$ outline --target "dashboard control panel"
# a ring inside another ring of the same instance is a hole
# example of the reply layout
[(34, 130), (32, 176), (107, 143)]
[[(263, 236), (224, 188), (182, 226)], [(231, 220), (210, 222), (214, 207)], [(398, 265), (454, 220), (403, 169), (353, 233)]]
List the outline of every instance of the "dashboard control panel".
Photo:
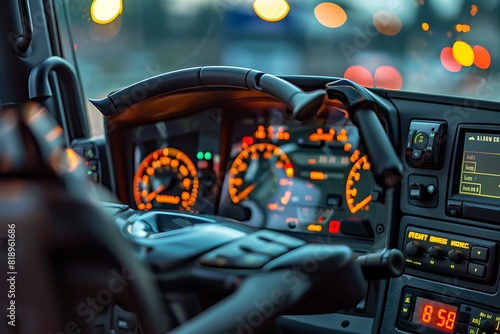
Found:
[(421, 270), (430, 271), (449, 276), (486, 283), (490, 283), (496, 275), (497, 251), (497, 245), (493, 242), (466, 236), (457, 235), (409, 226), (405, 235), (405, 253), (407, 265)]
[(494, 311), (486, 310), (479, 306), (473, 305), (468, 302), (466, 304), (459, 300), (411, 288), (406, 288), (403, 293), (400, 304), (397, 326), (407, 332), (413, 333), (432, 334), (448, 333), (459, 334), (500, 334), (500, 311)]

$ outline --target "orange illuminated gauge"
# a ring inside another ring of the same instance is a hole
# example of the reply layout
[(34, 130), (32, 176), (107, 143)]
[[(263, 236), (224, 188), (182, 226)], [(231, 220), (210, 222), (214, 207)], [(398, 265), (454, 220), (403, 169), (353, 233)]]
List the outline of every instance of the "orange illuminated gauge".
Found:
[(368, 161), (367, 156), (360, 157), (361, 154), (359, 150), (355, 150), (350, 159), (353, 165), (348, 175), (346, 185), (346, 193), (345, 195), (348, 208), (351, 213), (354, 214), (361, 210), (367, 211), (369, 208), (368, 204), (371, 202), (372, 198), (371, 192), (373, 183), (373, 179), (370, 170), (370, 164)]
[(143, 159), (136, 171), (133, 182), (133, 192), (135, 201), (139, 210), (150, 210), (154, 208), (169, 209), (183, 209), (187, 211), (191, 210), (196, 201), (199, 185), (199, 181), (197, 175), (197, 171), (194, 164), (186, 154), (174, 148), (165, 148), (154, 151)]
[(291, 189), (293, 184), (294, 168), (287, 155), (279, 147), (269, 143), (260, 143), (249, 146), (243, 145), (243, 149), (234, 160), (230, 169), (228, 182), (229, 194), (233, 203), (237, 204), (246, 199), (251, 198), (255, 200), (265, 199), (264, 205), (271, 211), (281, 210), (290, 202), (292, 195)]

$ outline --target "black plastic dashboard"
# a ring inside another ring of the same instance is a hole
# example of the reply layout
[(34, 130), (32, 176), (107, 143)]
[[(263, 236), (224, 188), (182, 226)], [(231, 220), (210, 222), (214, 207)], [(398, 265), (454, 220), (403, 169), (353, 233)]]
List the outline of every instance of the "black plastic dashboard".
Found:
[[(370, 164), (356, 128), (348, 117), (348, 110), (337, 101), (325, 100), (315, 120), (301, 122), (291, 119), (291, 112), (281, 103), (262, 93), (225, 87), (215, 88), (202, 87), (163, 94), (134, 103), (107, 120), (108, 153), (112, 166), (112, 187), (121, 200), (136, 209), (161, 209), (200, 212), (235, 219), (254, 227), (278, 230), (315, 243), (346, 244), (361, 253), (383, 248), (399, 248), (406, 256), (407, 268), (404, 275), (388, 282), (371, 282), (366, 299), (355, 308), (334, 314), (318, 316), (286, 317), (280, 321), (286, 333), (305, 331), (320, 333), (499, 333), (500, 329), (500, 310), (498, 250), (500, 227), (498, 223), (500, 179), (496, 159), (500, 154), (500, 105), (483, 101), (391, 91), (373, 91), (388, 101), (392, 109), (382, 122), (405, 169), (399, 187), (387, 192), (374, 183), (370, 173)], [(319, 77), (284, 77), (306, 91), (321, 89), (335, 78)]]

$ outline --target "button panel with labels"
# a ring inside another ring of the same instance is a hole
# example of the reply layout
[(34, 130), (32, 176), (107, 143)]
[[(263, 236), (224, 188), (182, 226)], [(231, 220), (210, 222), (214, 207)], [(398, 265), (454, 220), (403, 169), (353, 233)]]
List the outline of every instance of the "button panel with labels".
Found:
[(411, 333), (434, 334), (448, 333), (459, 334), (500, 334), (500, 310), (492, 311), (483, 309), (483, 307), (470, 304), (469, 302), (463, 303), (459, 300), (442, 296), (411, 288), (406, 288), (402, 293), (397, 324), (399, 328)]
[(414, 268), (454, 277), (486, 283), (491, 283), (496, 276), (497, 252), (497, 244), (491, 241), (463, 236), (457, 235), (409, 226), (406, 231), (404, 246), (404, 250), (407, 266)]

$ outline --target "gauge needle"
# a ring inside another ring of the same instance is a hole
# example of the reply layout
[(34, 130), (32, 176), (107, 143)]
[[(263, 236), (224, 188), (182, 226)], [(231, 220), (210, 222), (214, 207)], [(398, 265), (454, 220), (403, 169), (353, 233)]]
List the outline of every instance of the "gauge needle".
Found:
[(237, 196), (238, 200), (241, 200), (248, 196), (253, 190), (255, 188), (255, 184), (252, 184), (245, 189)]
[(163, 184), (158, 187), (152, 192), (147, 195), (145, 199), (145, 203), (148, 203), (152, 201), (158, 194), (159, 193), (164, 190), (165, 186)]
[(370, 195), (361, 202), (356, 205), (351, 211), (353, 214), (360, 210), (361, 209), (365, 206), (372, 200), (372, 196)]

